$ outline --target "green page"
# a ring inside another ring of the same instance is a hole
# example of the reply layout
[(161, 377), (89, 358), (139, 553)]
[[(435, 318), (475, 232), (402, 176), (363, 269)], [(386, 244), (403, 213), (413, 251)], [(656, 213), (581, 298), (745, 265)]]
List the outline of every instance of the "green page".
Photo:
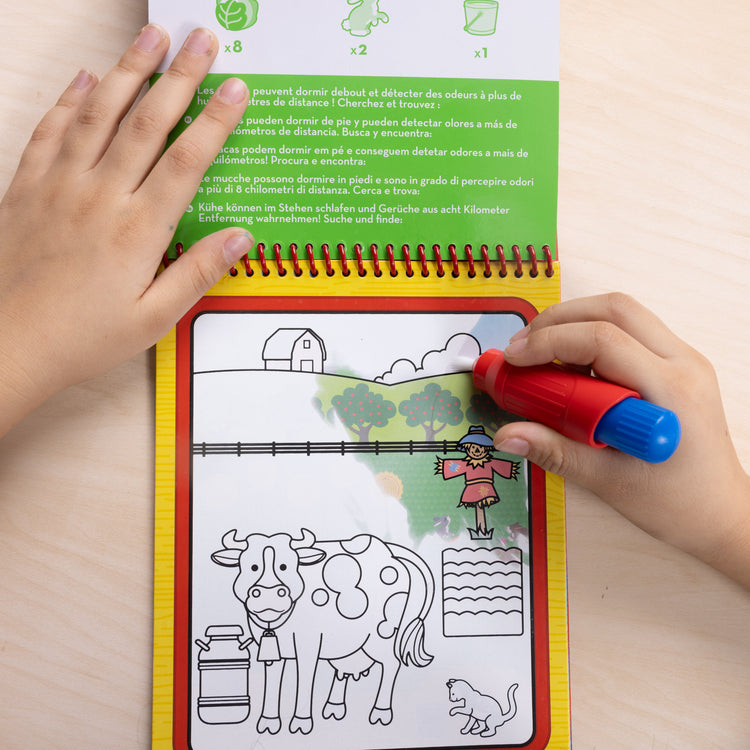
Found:
[(322, 246), (351, 248), (358, 243), (365, 258), (389, 245), (416, 258), (418, 244), (447, 258), (452, 244), (463, 258), (467, 245), (478, 260), (483, 244), (494, 258), (500, 249), (510, 258), (514, 245), (541, 258), (549, 250), (555, 258), (558, 130), (557, 5), (549, 0), (519, 7), (492, 0), (467, 0), (448, 3), (327, 2), (304, 8), (292, 3), (223, 2), (151, 0), (151, 18), (167, 27), (175, 39), (194, 26), (206, 25), (220, 32), (220, 56), (174, 135), (189, 124), (227, 74), (243, 76), (252, 95), (247, 112), (211, 168), (177, 230), (175, 241), (187, 249), (199, 237), (232, 224), (247, 225), (257, 242), (268, 248), (278, 245), (284, 258), (293, 244), (303, 254), (309, 246), (319, 258)]

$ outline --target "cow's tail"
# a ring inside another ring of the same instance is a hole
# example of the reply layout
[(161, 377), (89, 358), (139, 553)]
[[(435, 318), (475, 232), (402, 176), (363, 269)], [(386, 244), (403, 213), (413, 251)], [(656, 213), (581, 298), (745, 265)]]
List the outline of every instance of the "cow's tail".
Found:
[(411, 664), (418, 667), (424, 667), (430, 664), (433, 660), (433, 656), (427, 652), (424, 646), (424, 620), (420, 618), (412, 619), (404, 628), (403, 621), (398, 633), (396, 648), (396, 654), (403, 665), (408, 666)]
[(434, 657), (426, 651), (424, 644), (425, 628), (425, 618), (434, 600), (435, 585), (432, 573), (425, 561), (410, 549), (392, 543), (387, 545), (392, 554), (404, 564), (410, 576), (410, 585), (403, 614), (398, 629), (394, 646), (395, 653), (400, 662), (406, 666), (413, 665), (419, 667), (424, 667), (430, 664)]

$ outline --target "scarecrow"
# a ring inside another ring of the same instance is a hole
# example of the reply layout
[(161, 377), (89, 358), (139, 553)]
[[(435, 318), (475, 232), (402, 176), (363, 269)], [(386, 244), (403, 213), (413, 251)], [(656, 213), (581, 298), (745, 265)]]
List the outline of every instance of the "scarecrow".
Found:
[(462, 475), (465, 480), (465, 487), (457, 507), (474, 508), (476, 516), (476, 529), (468, 529), (472, 539), (491, 539), (494, 529), (487, 529), (485, 511), (487, 507), (498, 502), (499, 498), (494, 485), (494, 473), (504, 478), (517, 480), (521, 462), (514, 462), (492, 457), (493, 442), (481, 426), (471, 426), (466, 434), (457, 442), (457, 448), (465, 452), (467, 458), (461, 459), (443, 458), (437, 457), (435, 473), (441, 475), (445, 481)]

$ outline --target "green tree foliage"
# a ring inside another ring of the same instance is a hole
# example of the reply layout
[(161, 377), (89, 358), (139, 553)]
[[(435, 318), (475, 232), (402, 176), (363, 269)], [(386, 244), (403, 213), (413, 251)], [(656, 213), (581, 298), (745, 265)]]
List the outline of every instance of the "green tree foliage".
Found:
[(499, 407), (495, 402), (488, 394), (482, 392), (471, 395), (469, 408), (467, 410), (467, 417), (471, 424), (476, 425), (482, 425), (488, 433), (494, 433), (503, 425), (515, 419), (514, 415)]
[(422, 391), (412, 394), (408, 399), (401, 402), (399, 406), (399, 412), (406, 417), (406, 424), (413, 427), (420, 426), (424, 428), (426, 440), (431, 441), (448, 425), (455, 426), (461, 423), (464, 417), (461, 407), (461, 400), (447, 389), (443, 389), (435, 382), (426, 385)]
[(353, 388), (346, 388), (341, 395), (337, 395), (332, 398), (332, 405), (337, 416), (343, 423), (357, 438), (359, 442), (368, 442), (370, 430), (374, 427), (384, 427), (395, 414), (396, 410), (394, 403), (384, 399), (383, 395), (372, 391), (366, 383), (360, 383)]

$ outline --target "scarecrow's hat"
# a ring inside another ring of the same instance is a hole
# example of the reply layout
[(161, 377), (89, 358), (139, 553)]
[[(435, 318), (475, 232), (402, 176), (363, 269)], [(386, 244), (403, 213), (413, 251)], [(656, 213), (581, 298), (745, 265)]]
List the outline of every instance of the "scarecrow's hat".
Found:
[(461, 446), (469, 444), (476, 444), (487, 447), (493, 447), (493, 440), (486, 434), (483, 426), (479, 425), (474, 425), (469, 427), (468, 433), (458, 441), (458, 446)]

